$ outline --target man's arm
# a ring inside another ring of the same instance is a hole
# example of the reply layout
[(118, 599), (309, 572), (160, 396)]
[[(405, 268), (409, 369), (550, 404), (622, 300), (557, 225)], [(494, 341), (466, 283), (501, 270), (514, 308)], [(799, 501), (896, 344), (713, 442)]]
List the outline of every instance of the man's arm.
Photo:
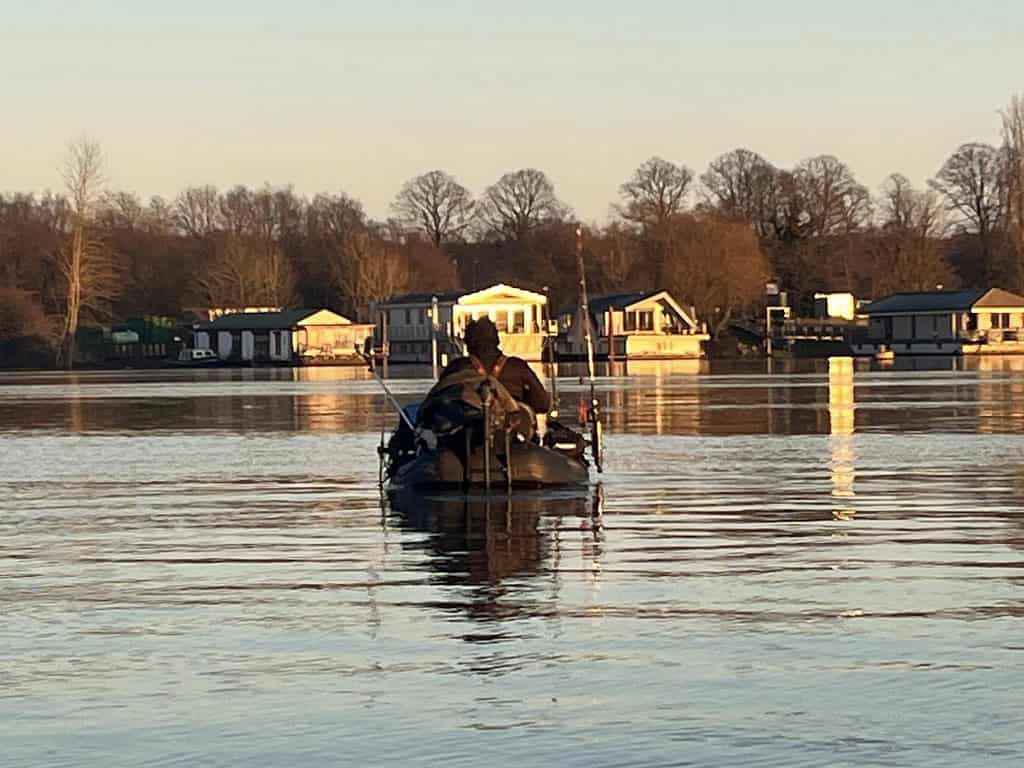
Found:
[(444, 369), (439, 376), (439, 381), (450, 375), (466, 370), (472, 367), (472, 363), (468, 357), (461, 357), (451, 361)]
[(551, 403), (549, 394), (530, 366), (525, 361), (519, 360), (523, 385), (525, 402), (537, 413), (545, 413), (549, 411)]

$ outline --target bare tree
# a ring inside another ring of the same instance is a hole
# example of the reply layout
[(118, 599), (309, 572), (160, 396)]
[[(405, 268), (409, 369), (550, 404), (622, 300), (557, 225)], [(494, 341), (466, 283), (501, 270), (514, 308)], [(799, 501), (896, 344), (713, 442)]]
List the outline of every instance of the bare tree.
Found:
[(485, 191), (481, 204), (480, 213), (483, 220), (491, 230), (507, 240), (521, 241), (543, 223), (564, 218), (568, 211), (557, 198), (552, 184), (544, 173), (535, 169), (523, 169), (507, 173)]
[(909, 180), (901, 174), (893, 173), (883, 183), (880, 204), (881, 225), (885, 229), (918, 233), (922, 237), (938, 238), (944, 229), (941, 202), (934, 190), (922, 191), (914, 189)]
[(899, 291), (932, 291), (938, 285), (953, 286), (955, 278), (944, 258), (942, 235), (944, 230), (942, 203), (935, 191), (916, 191), (905, 176), (897, 173), (891, 175), (883, 182), (879, 204), (879, 227), (862, 239), (861, 247), (871, 291), (876, 297)]
[(729, 318), (750, 308), (761, 298), (765, 281), (769, 275), (769, 266), (755, 233), (744, 223), (722, 220), (716, 217), (697, 217), (683, 214), (671, 220), (670, 225), (675, 231), (672, 236), (675, 245), (672, 257), (666, 260), (659, 271), (659, 283), (685, 302), (696, 307), (698, 316), (705, 318), (720, 328), (727, 324)]
[(646, 226), (664, 226), (671, 217), (683, 211), (687, 193), (694, 179), (694, 173), (684, 165), (678, 165), (658, 157), (652, 157), (635, 170), (630, 179), (621, 185), (619, 192), (625, 203), (619, 207), (620, 214), (627, 220)]
[(295, 300), (296, 282), (291, 265), (279, 247), (273, 245), (268, 249), (253, 239), (225, 233), (216, 237), (216, 250), (197, 273), (195, 283), (202, 297), (213, 307), (231, 307), (264, 306), (287, 307)]
[(219, 196), (216, 187), (209, 185), (198, 187), (190, 187), (179, 194), (174, 203), (174, 218), (177, 225), (182, 231), (194, 237), (201, 238), (210, 235), (218, 230), (221, 224), (218, 200)]
[(774, 233), (773, 223), (776, 217), (775, 198), (776, 169), (759, 154), (743, 148), (739, 148), (714, 159), (700, 180), (709, 194), (712, 206), (723, 216), (728, 219), (744, 221), (754, 226), (759, 235), (766, 238)]
[(821, 155), (804, 160), (795, 169), (794, 174), (804, 209), (805, 227), (809, 235), (824, 236), (848, 233), (867, 223), (871, 212), (871, 198), (868, 189), (857, 182), (849, 168), (835, 156)]
[(1006, 205), (1008, 218), (1014, 229), (1014, 238), (1018, 259), (1024, 260), (1024, 96), (1014, 95), (1009, 105), (1002, 113), (1003, 150), (1005, 161), (1005, 185), (1007, 197)]
[(1003, 163), (999, 150), (989, 144), (969, 143), (960, 146), (947, 160), (934, 179), (930, 181), (930, 186), (945, 197), (949, 212), (958, 218), (960, 226), (964, 231), (976, 233), (985, 241), (999, 223), (1004, 211), (1004, 196), (1001, 186), (1003, 178)]
[(372, 227), (364, 227), (349, 233), (340, 244), (330, 263), (331, 276), (341, 293), (348, 297), (357, 315), (364, 318), (369, 316), (369, 305), (399, 293), (408, 287), (409, 275), (409, 265), (397, 242), (384, 237)]
[(97, 142), (84, 137), (70, 143), (62, 171), (62, 175), (71, 208), (71, 230), (66, 243), (58, 250), (56, 264), (62, 290), (62, 326), (56, 364), (71, 368), (74, 362), (75, 340), (82, 311), (90, 311), (101, 315), (106, 309), (106, 304), (116, 293), (113, 259), (93, 225), (93, 216), (106, 180), (102, 150)]
[(402, 222), (419, 229), (430, 239), (435, 248), (440, 248), (443, 243), (459, 237), (473, 221), (474, 205), (470, 192), (449, 175), (439, 170), (435, 170), (409, 180), (403, 185), (391, 207)]

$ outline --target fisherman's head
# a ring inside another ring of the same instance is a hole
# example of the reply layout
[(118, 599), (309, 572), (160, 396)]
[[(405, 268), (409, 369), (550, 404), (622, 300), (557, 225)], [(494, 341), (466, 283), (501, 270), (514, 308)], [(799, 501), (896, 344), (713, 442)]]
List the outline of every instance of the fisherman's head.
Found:
[(485, 316), (477, 320), (471, 320), (466, 326), (463, 337), (469, 353), (475, 356), (486, 352), (495, 350), (499, 347), (500, 341), (497, 328), (490, 318)]

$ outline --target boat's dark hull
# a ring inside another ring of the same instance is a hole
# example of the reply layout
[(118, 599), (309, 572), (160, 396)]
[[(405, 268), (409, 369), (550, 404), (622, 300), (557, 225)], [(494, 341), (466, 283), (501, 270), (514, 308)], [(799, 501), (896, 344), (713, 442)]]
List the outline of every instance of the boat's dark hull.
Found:
[[(530, 443), (513, 443), (508, 461), (504, 455), (491, 454), (490, 460), (491, 488), (499, 489), (511, 486), (515, 488), (578, 487), (588, 485), (590, 475), (585, 465), (559, 452)], [(395, 489), (457, 489), (469, 486), (476, 488), (486, 487), (485, 453), (480, 449), (471, 454), (468, 474), (458, 455), (450, 450), (424, 451), (400, 467), (391, 478), (391, 487)]]

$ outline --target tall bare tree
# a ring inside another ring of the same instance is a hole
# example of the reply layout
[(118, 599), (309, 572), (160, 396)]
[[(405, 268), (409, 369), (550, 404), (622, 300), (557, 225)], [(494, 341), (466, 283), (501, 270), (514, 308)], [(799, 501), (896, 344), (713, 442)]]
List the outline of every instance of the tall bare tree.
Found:
[(879, 204), (879, 227), (862, 239), (860, 245), (872, 295), (881, 296), (899, 291), (922, 291), (933, 290), (939, 285), (950, 287), (957, 281), (944, 258), (942, 237), (944, 226), (942, 202), (933, 190), (924, 191), (916, 190), (904, 175), (892, 174), (883, 182)]
[(803, 160), (794, 171), (803, 204), (808, 234), (819, 236), (846, 234), (867, 223), (871, 212), (871, 198), (868, 189), (857, 182), (847, 165), (832, 155), (821, 155)]
[(485, 191), (480, 206), (481, 217), (490, 230), (504, 239), (512, 241), (522, 241), (543, 223), (564, 218), (567, 214), (567, 209), (556, 197), (553, 185), (544, 173), (535, 169), (523, 169), (505, 174)]
[(658, 157), (652, 157), (635, 170), (630, 178), (620, 186), (619, 191), (624, 203), (618, 209), (624, 219), (646, 226), (663, 227), (670, 218), (684, 210), (687, 193), (694, 179), (694, 173), (684, 165), (678, 165)]
[(1005, 183), (1007, 198), (1007, 216), (1013, 229), (1013, 237), (1018, 259), (1024, 261), (1024, 95), (1014, 95), (1006, 109), (1002, 111), (1003, 150), (1005, 159)]
[(56, 264), (61, 287), (62, 325), (56, 363), (71, 369), (74, 363), (75, 341), (82, 311), (90, 311), (99, 314), (105, 311), (107, 302), (116, 294), (114, 267), (110, 252), (98, 235), (92, 219), (106, 180), (103, 155), (100, 144), (84, 137), (72, 142), (69, 146), (62, 170), (62, 174), (71, 209), (71, 229), (65, 244), (58, 250)]
[(895, 173), (887, 177), (882, 186), (882, 194), (879, 206), (882, 227), (886, 229), (920, 233), (921, 237), (937, 238), (941, 236), (944, 228), (942, 206), (937, 194), (932, 190), (924, 191), (916, 190), (903, 174)]
[(183, 232), (197, 238), (203, 238), (216, 232), (221, 226), (218, 191), (214, 185), (185, 188), (178, 196), (173, 205), (175, 223)]
[(232, 307), (263, 306), (286, 307), (292, 304), (296, 295), (296, 282), (292, 266), (279, 246), (272, 244), (269, 248), (252, 238), (223, 233), (215, 238), (215, 251), (196, 274), (195, 283), (203, 299), (213, 307)]
[(471, 194), (456, 179), (440, 170), (435, 170), (410, 179), (403, 185), (391, 207), (402, 222), (423, 232), (438, 249), (446, 242), (459, 237), (473, 221), (474, 205)]
[(718, 331), (727, 323), (730, 317), (749, 309), (761, 298), (765, 281), (769, 275), (769, 263), (760, 247), (756, 234), (744, 223), (723, 220), (715, 216), (703, 217), (680, 215), (671, 220), (674, 246), (672, 257), (666, 260), (660, 268), (658, 277), (660, 284), (686, 303), (696, 306), (698, 317), (707, 318)]
[(709, 195), (709, 202), (724, 218), (748, 222), (763, 238), (775, 234), (773, 225), (776, 215), (774, 199), (776, 169), (759, 154), (744, 148), (739, 148), (718, 157), (711, 162), (708, 169), (701, 177), (702, 184)]
[(976, 233), (983, 239), (988, 238), (999, 223), (1004, 211), (1004, 197), (1002, 185), (1004, 171), (1001, 153), (991, 145), (979, 143), (968, 143), (960, 146), (946, 161), (934, 179), (930, 181), (930, 186), (944, 196), (949, 211), (958, 221), (959, 226), (965, 231)]
[(367, 226), (349, 232), (339, 244), (330, 263), (331, 277), (343, 295), (349, 299), (358, 317), (368, 318), (370, 305), (401, 292), (408, 287), (410, 273), (408, 260), (398, 244), (375, 227)]
[(928, 184), (945, 198), (947, 210), (954, 219), (960, 232), (977, 238), (977, 252), (988, 280), (998, 273), (1001, 255), (997, 253), (995, 234), (1003, 222), (1006, 201), (1005, 186), (1005, 156), (993, 146), (981, 143), (968, 143), (960, 146), (946, 161), (934, 179)]

